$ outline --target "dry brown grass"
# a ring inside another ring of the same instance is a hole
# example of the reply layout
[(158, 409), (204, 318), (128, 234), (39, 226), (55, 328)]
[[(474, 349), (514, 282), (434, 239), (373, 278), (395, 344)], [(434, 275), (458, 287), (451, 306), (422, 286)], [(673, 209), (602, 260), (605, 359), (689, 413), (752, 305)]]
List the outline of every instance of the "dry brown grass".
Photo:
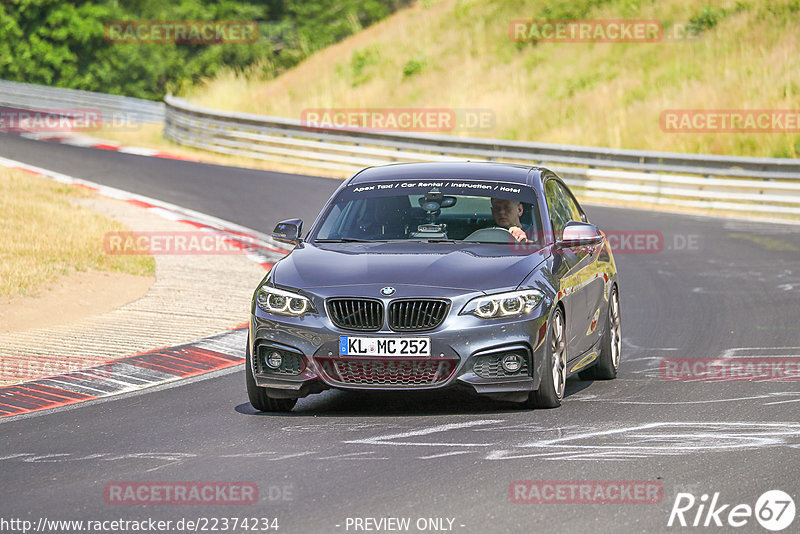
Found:
[(0, 167), (0, 282), (0, 296), (7, 296), (35, 294), (43, 283), (72, 272), (92, 269), (140, 275), (154, 275), (155, 263), (151, 256), (126, 256), (105, 254), (103, 246), (103, 237), (107, 232), (127, 230), (123, 225), (77, 204), (77, 200), (94, 195), (91, 191), (75, 186), (60, 184), (47, 179), (4, 167)]
[[(247, 79), (226, 73), (189, 95), (195, 103), (214, 108), (299, 118), (303, 109), (333, 107), (418, 107), (489, 108), (495, 112), (496, 124), (492, 130), (446, 132), (460, 134), (560, 143), (686, 152), (786, 157), (799, 157), (800, 135), (787, 133), (667, 133), (660, 130), (660, 112), (667, 109), (800, 109), (800, 35), (797, 31), (798, 12), (791, 0), (759, 1), (714, 0), (700, 4), (692, 0), (666, 0), (657, 2), (615, 1), (589, 11), (583, 18), (601, 19), (618, 18), (658, 19), (668, 23), (689, 21), (707, 4), (727, 11), (716, 26), (703, 32), (697, 40), (654, 43), (546, 43), (520, 45), (509, 40), (508, 23), (516, 19), (529, 19), (543, 8), (545, 1), (423, 0), (341, 43), (318, 52), (296, 68), (269, 82)], [(412, 59), (424, 65), (419, 73), (404, 77), (403, 68)]]

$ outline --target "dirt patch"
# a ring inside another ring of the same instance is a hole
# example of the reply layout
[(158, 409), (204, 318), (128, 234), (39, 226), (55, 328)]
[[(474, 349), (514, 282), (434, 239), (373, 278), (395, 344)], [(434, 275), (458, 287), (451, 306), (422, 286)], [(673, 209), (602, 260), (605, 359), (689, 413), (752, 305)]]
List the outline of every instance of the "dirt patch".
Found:
[(44, 284), (36, 289), (39, 296), (8, 296), (0, 298), (0, 332), (5, 333), (40, 327), (73, 323), (85, 318), (109, 312), (144, 296), (155, 281), (155, 277), (92, 270), (81, 272), (75, 272)]

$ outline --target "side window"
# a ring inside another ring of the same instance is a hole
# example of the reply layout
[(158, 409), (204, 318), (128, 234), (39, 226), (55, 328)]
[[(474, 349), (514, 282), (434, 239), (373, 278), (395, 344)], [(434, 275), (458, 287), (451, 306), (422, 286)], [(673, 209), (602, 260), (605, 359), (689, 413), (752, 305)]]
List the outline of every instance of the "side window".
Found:
[(572, 213), (566, 202), (563, 191), (555, 180), (548, 180), (545, 184), (545, 195), (551, 221), (553, 225), (555, 240), (560, 240), (566, 223), (572, 220)]
[(585, 217), (582, 211), (573, 197), (564, 187), (561, 183), (557, 183), (558, 188), (565, 204), (570, 214), (570, 221), (584, 221)]

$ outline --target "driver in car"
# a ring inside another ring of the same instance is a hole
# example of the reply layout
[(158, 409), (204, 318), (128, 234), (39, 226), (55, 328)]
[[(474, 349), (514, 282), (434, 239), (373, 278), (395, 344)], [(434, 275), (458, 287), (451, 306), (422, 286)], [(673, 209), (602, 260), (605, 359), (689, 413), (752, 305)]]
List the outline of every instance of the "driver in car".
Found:
[(528, 242), (527, 236), (520, 219), (523, 212), (523, 206), (519, 201), (500, 198), (491, 198), (491, 209), (494, 220), (497, 226), (504, 228), (519, 242), (524, 243)]

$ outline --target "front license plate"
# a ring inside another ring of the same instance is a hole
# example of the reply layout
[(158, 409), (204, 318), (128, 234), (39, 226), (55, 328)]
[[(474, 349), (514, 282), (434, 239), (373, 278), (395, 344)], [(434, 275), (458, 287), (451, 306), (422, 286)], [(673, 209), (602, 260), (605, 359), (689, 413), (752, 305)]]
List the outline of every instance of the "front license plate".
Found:
[(339, 354), (350, 356), (430, 356), (430, 338), (425, 337), (405, 338), (374, 338), (346, 336), (340, 336)]

